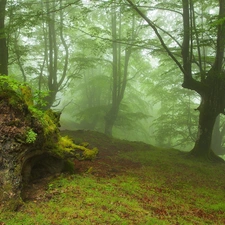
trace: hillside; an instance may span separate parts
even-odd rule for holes
[[[201,162],[192,158],[186,153],[172,149],[162,149],[143,143],[112,139],[98,132],[84,131],[62,131],[62,135],[68,135],[72,137],[76,143],[88,142],[90,147],[97,147],[99,150],[99,156],[93,161],[74,161],[75,170],[75,174],[59,174],[53,177],[45,177],[34,181],[27,187],[25,197],[24,195],[25,203],[17,212],[8,212],[2,211],[0,215],[0,224],[12,225],[17,224],[25,225],[32,224],[53,224],[57,225],[82,224],[86,225],[101,224],[110,224],[126,225],[135,224],[139,225],[144,224],[218,224],[225,224],[225,183],[224,179],[225,169],[225,164],[215,164],[208,162]]]

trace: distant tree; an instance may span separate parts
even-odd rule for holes
[[[117,118],[119,111],[120,105],[123,99],[125,92],[127,84],[128,77],[129,71],[128,72],[129,65],[129,61],[131,56],[132,50],[132,45],[135,39],[136,34],[135,33],[135,23],[134,14],[132,17],[129,40],[126,42],[130,44],[124,47],[120,42],[122,39],[122,16],[121,11],[116,4],[114,0],[111,6],[112,28],[112,49],[113,53],[112,70],[112,98],[109,111],[106,113],[105,120],[105,134],[112,136],[112,130]]]
[[[201,103],[198,109],[199,111],[199,117],[198,136],[194,147],[191,152],[195,156],[213,159],[217,159],[213,153],[211,146],[213,127],[217,117],[220,113],[224,114],[225,102],[225,76],[223,60],[224,62],[225,36],[225,1],[220,0],[218,6],[211,2],[213,9],[218,8],[218,15],[211,29],[209,37],[203,34],[207,33],[210,28],[208,23],[205,22],[210,18],[212,21],[212,16],[207,19],[203,16],[207,15],[205,11],[209,10],[209,2],[195,2],[191,0],[182,0],[182,12],[176,11],[182,14],[183,31],[183,35],[178,38],[171,36],[176,42],[176,46],[181,50],[182,64],[177,57],[177,50],[175,54],[170,46],[166,44],[162,34],[159,32],[160,28],[135,4],[130,0],[125,0],[146,22],[153,30],[158,38],[163,48],[176,64],[183,74],[183,87],[197,92],[201,97]],[[214,40],[216,43],[215,47],[211,44]],[[167,4],[167,8],[171,6],[175,4]],[[174,8],[169,8],[175,12]],[[204,7],[206,3],[208,8]],[[178,43],[180,39],[182,43]],[[197,73],[200,76],[196,76]],[[202,9],[206,10],[203,12]]]
[[[61,1],[40,1],[34,4],[26,0],[24,0],[19,3],[9,5],[9,14],[10,32],[9,36],[10,42],[10,61],[13,62],[9,69],[16,70],[20,77],[17,74],[17,78],[25,82],[29,82],[38,93],[45,93],[43,108],[47,109],[58,104],[60,99],[57,96],[67,85],[70,79],[75,78],[76,68],[75,63],[69,58],[74,52],[75,48],[71,48],[72,42],[71,36],[75,34],[67,27],[71,25],[71,15],[67,10],[70,5],[69,3]],[[78,4],[78,1],[74,1],[73,4]]]
[[[218,155],[224,155],[225,153],[225,148],[224,146],[225,142],[224,137],[225,139],[225,127],[224,118],[220,118],[223,116],[219,115],[216,120],[213,131],[212,138],[211,146],[214,152]]]
[[[7,0],[0,0],[0,76],[1,74],[6,75],[8,75],[8,52],[6,40],[5,22],[6,6]]]
[[[72,88],[71,89],[71,97],[74,101],[69,108],[70,115],[73,119],[76,124],[74,128],[79,129],[84,129],[95,130],[103,132],[104,122],[104,117],[107,110],[107,104],[109,101],[110,96],[109,87],[109,77],[103,74],[105,65],[102,63],[101,69],[97,64],[95,68],[85,69],[81,80],[71,83]],[[76,93],[73,92],[76,90]]]
[[[57,3],[59,1],[46,1],[43,5],[43,10],[46,9],[46,14],[45,21],[43,21],[44,45],[45,50],[44,51],[44,57],[40,75],[39,78],[39,90],[43,89],[42,88],[43,80],[43,76],[44,66],[48,67],[47,68],[47,89],[48,93],[45,99],[46,103],[45,110],[53,106],[56,100],[57,93],[63,89],[66,82],[66,76],[68,71],[69,49],[68,45],[65,39],[64,32],[64,14],[62,10],[62,0]],[[59,9],[56,7],[59,3]]]

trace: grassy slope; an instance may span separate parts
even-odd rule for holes
[[[48,183],[43,182],[44,179],[32,184],[31,194],[25,205],[17,212],[6,212],[2,211],[0,215],[0,224],[13,225],[53,224],[57,225],[82,224],[86,225],[91,224],[116,224],[120,225],[124,224],[135,224],[140,225],[154,224],[158,225],[163,224],[225,224],[225,183],[224,178],[225,166],[222,164],[211,164],[197,161],[188,157],[187,154],[176,150],[160,149],[143,143],[123,141],[112,139],[96,132],[82,131],[75,132],[66,132],[78,142],[86,141],[90,143],[91,147],[96,146],[100,151],[99,156],[94,162],[74,162],[78,173],[70,175],[63,174],[55,178],[48,179]],[[38,187],[42,183],[44,185]]]

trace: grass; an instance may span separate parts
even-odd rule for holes
[[[76,174],[61,174],[59,177],[51,179],[41,193],[33,199],[26,202],[18,212],[10,212],[2,211],[0,215],[0,224],[13,225],[68,225],[77,224],[92,225],[96,224],[135,225],[155,225],[180,224],[184,225],[193,224],[211,224],[215,225],[225,224],[225,205],[224,201],[225,195],[225,187],[224,176],[225,168],[223,164],[212,164],[205,162],[201,162],[188,158],[186,154],[176,150],[168,149],[161,149],[141,143],[115,140],[105,142],[104,137],[100,135],[96,136],[92,133],[87,135],[86,140],[98,147],[100,151],[99,158],[92,162],[85,162],[81,165],[86,168],[82,171]],[[88,167],[93,167],[92,173],[86,173]]]

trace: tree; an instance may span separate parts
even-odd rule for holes
[[[57,95],[68,85],[70,79],[76,77],[76,63],[73,62],[70,57],[76,49],[75,47],[72,48],[73,41],[71,37],[75,34],[70,29],[72,19],[71,20],[72,14],[67,10],[70,3],[66,3],[62,1],[39,1],[35,4],[26,0],[19,2],[21,3],[8,5],[8,21],[10,30],[7,30],[10,44],[10,62],[14,62],[9,67],[11,74],[17,74],[17,79],[25,82],[29,82],[32,86],[32,90],[39,93],[40,98],[44,94],[45,106],[41,105],[45,110],[60,103]],[[77,8],[76,11],[80,11],[80,7],[79,1],[75,1],[71,4],[76,4]],[[72,62],[68,63],[70,59]]]
[[[42,65],[46,65],[48,74],[47,79],[48,94],[45,99],[46,103],[45,109],[48,109],[53,106],[54,102],[55,102],[57,93],[63,88],[67,73],[68,65],[69,52],[68,48],[69,48],[66,42],[63,31],[63,25],[64,17],[62,9],[62,1],[59,1],[60,8],[58,22],[56,12],[57,10],[56,5],[56,1],[48,1],[44,4],[46,4],[46,9],[47,13],[46,20],[43,25],[45,51],[44,60]],[[44,68],[42,67],[41,72],[39,78],[39,90],[41,90],[41,86],[43,77],[43,72],[42,74]],[[64,54],[58,54],[61,50]],[[57,21],[59,24],[57,27]],[[58,60],[60,56],[61,60]]]
[[[0,0],[0,74],[8,75],[8,52],[6,40],[5,27],[5,20],[6,6],[7,0]]]
[[[223,122],[221,117],[220,114],[217,118],[215,123],[214,126],[213,132],[211,145],[212,149],[213,150],[215,154],[220,155],[224,155],[225,153],[224,141],[225,133],[225,127],[224,120]],[[221,120],[222,122],[221,124]]]
[[[178,44],[181,52],[182,64],[164,40],[162,34],[160,34],[159,29],[153,21],[148,18],[131,0],[126,0],[133,10],[135,10],[147,23],[153,30],[158,38],[163,48],[176,64],[183,74],[183,82],[182,86],[185,88],[196,91],[201,97],[201,103],[198,109],[199,111],[199,117],[198,136],[194,147],[191,152],[195,156],[207,158],[216,158],[212,151],[211,146],[212,133],[214,124],[217,117],[220,113],[224,114],[225,102],[225,75],[223,65],[223,61],[225,45],[225,1],[220,0],[218,5],[219,9],[218,18],[214,23],[214,27],[216,26],[215,33],[216,45],[214,50],[215,52],[212,64],[207,61],[208,57],[213,55],[212,49],[207,56],[206,53],[205,48],[209,46],[200,45],[200,39],[202,33],[209,29],[208,24],[204,22],[205,20],[198,20],[196,15],[197,15],[195,5],[199,6],[198,4],[203,7],[204,3],[203,0],[199,3],[189,0],[182,0],[182,18],[183,27],[182,44]],[[197,70],[200,77],[195,77],[196,71]],[[200,26],[195,25],[200,21]],[[202,44],[205,40],[202,38]]]
[[[124,51],[121,45],[118,41],[122,39],[122,28],[121,13],[121,9],[118,11],[114,0],[111,6],[112,8],[111,17],[112,15],[112,41],[113,41],[112,45],[113,51],[112,74],[112,98],[110,108],[105,117],[105,134],[112,136],[112,130],[118,115],[120,105],[123,99],[127,83],[128,75],[128,66],[132,51],[132,46],[126,46]],[[130,43],[134,43],[133,42],[135,38],[134,25],[134,16],[133,14],[132,25],[130,34]],[[122,53],[122,52],[124,52],[124,57]]]

